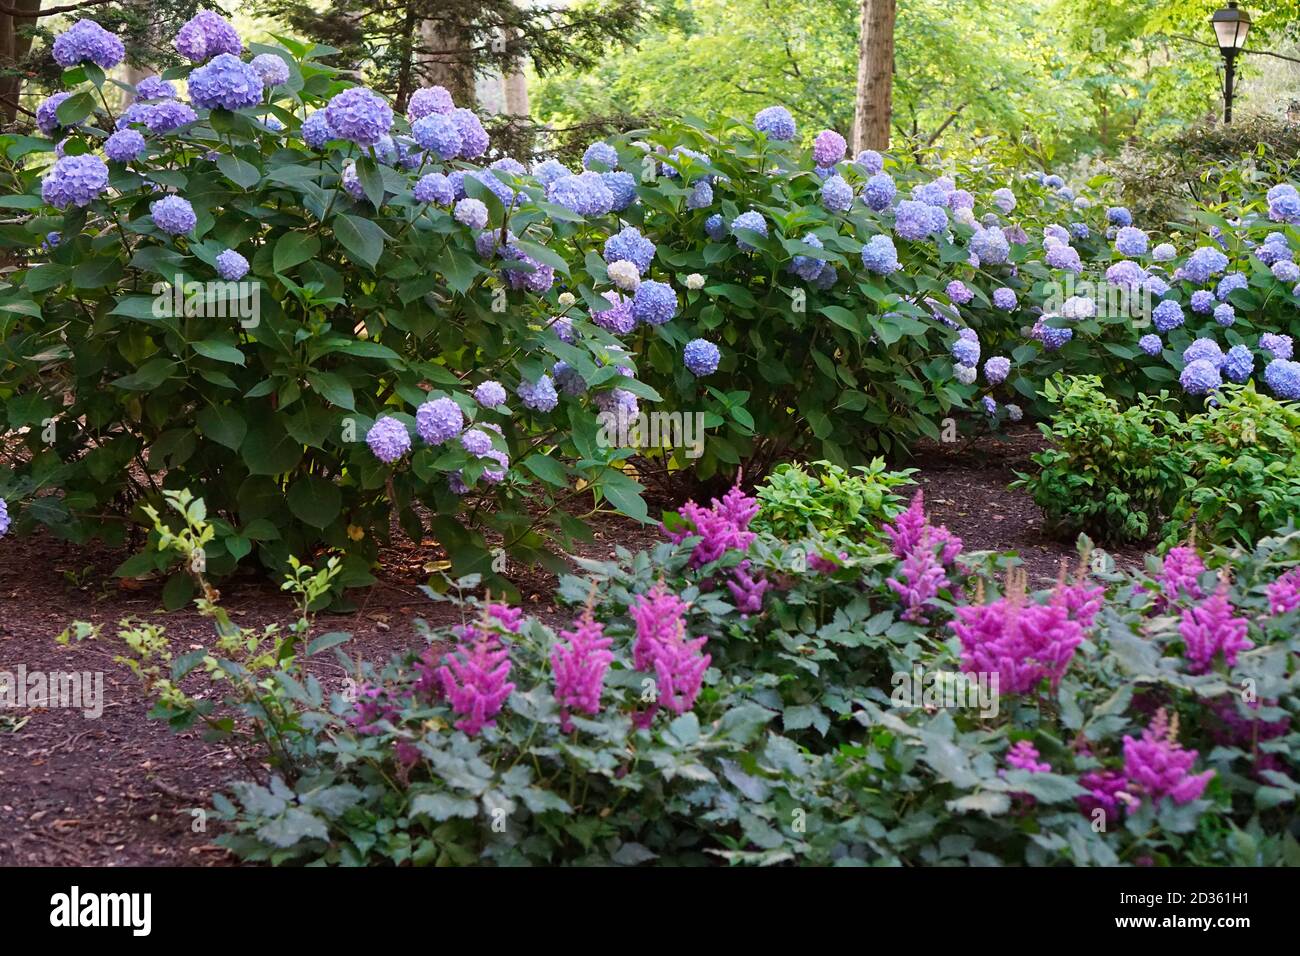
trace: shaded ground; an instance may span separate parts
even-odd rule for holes
[[[110,574],[123,555],[72,546],[39,536],[6,541],[0,552],[0,671],[102,671],[105,705],[100,719],[88,720],[77,710],[42,707],[0,711],[0,865],[229,865],[235,861],[210,842],[213,831],[200,831],[194,809],[209,806],[209,795],[243,773],[225,746],[204,743],[198,730],[178,735],[148,717],[137,679],[113,659],[112,643],[106,640],[62,648],[52,639],[76,618],[109,625],[128,615],[162,622],[182,652],[212,643],[211,626],[191,610],[161,614],[161,582],[119,584]],[[1018,550],[1025,559],[1034,585],[1056,577],[1062,557],[1074,561],[1074,548],[1043,536],[1039,512],[1026,495],[1005,488],[1040,440],[1034,431],[1003,441],[982,440],[971,447],[933,446],[923,448],[916,463],[931,515],[962,537],[968,549]],[[425,599],[418,590],[431,552],[408,545],[385,556],[380,582],[356,598],[357,612],[320,617],[318,630],[350,630],[355,636],[347,648],[351,655],[377,661],[418,641],[411,619],[420,615],[435,623],[448,609]],[[288,619],[291,607],[284,594],[264,584],[248,581],[223,586],[223,603],[238,623],[255,627]],[[657,538],[655,531],[620,522],[604,526],[583,556],[608,558],[617,543],[635,550]],[[530,611],[548,616],[551,576],[534,570],[520,569],[512,577]],[[337,688],[345,675],[328,659],[312,666],[327,687]],[[1121,564],[1140,561],[1139,550],[1114,555]]]

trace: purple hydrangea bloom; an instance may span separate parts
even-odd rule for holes
[[[1152,357],[1157,356],[1162,352],[1163,347],[1163,343],[1159,336],[1153,333],[1149,333],[1142,336],[1138,342],[1139,347],[1143,352]]]
[[[1271,271],[1273,275],[1277,280],[1286,284],[1294,284],[1300,277],[1300,266],[1289,260],[1282,259],[1275,262],[1271,267]]]
[[[862,196],[863,200],[868,207],[878,212],[882,211],[889,207],[896,195],[896,186],[892,177],[886,173],[880,172],[871,176],[863,188]]]
[[[489,218],[488,209],[481,201],[471,198],[466,198],[458,201],[454,207],[453,216],[456,221],[475,230],[480,230],[486,227]]]
[[[222,53],[190,74],[187,81],[191,99],[195,105],[202,108],[235,110],[257,105],[261,102],[263,87],[262,79],[253,68],[231,53]]]
[[[1269,209],[1269,218],[1274,221],[1293,223],[1300,222],[1300,196],[1295,187],[1289,184],[1279,184],[1269,190],[1266,197]]]
[[[366,199],[364,187],[361,182],[354,162],[348,161],[344,166],[341,173],[341,184],[344,190],[356,200]]]
[[[1074,238],[1084,240],[1089,238],[1091,234],[1090,230],[1087,224],[1083,222],[1071,222],[1068,226],[1069,231]]]
[[[197,115],[188,105],[173,101],[163,101],[146,107],[143,114],[143,121],[150,132],[160,134],[171,132],[197,120]]]
[[[938,223],[931,210],[937,209],[917,200],[902,200],[896,208],[894,231],[902,238],[913,241],[924,240],[934,233],[941,231],[946,224],[946,213],[941,208],[937,210],[943,218],[943,226],[936,227]]]
[[[1014,210],[1017,204],[1013,192],[1008,188],[1003,187],[995,190],[991,195],[991,199],[994,205],[999,208],[1002,212],[1008,214]]]
[[[854,161],[867,175],[873,175],[882,171],[884,162],[882,155],[877,151],[869,149],[858,153]]]
[[[1194,313],[1209,314],[1213,309],[1215,301],[1213,294],[1206,290],[1197,290],[1192,293],[1190,300],[1190,307]]]
[[[1221,366],[1224,360],[1224,356],[1220,346],[1214,339],[1202,337],[1195,340],[1185,349],[1182,357],[1184,362],[1189,364],[1195,361],[1202,360],[1208,361],[1217,367]]]
[[[1221,279],[1216,288],[1216,296],[1221,301],[1226,301],[1232,292],[1239,289],[1247,289],[1249,282],[1245,274],[1241,272],[1232,272],[1227,274]]]
[[[507,393],[503,386],[495,381],[489,380],[480,384],[473,390],[472,395],[479,404],[485,407],[494,408],[504,405],[507,399]]]
[[[125,51],[122,41],[93,20],[79,20],[54,40],[52,51],[53,58],[60,66],[68,68],[89,62],[107,70],[116,66],[124,59]]]
[[[973,210],[974,206],[974,197],[968,190],[962,189],[955,189],[948,195],[948,207],[955,211],[964,209]]]
[[[1124,256],[1139,256],[1145,254],[1148,248],[1149,239],[1146,232],[1131,226],[1124,226],[1118,230],[1115,239],[1115,248]]]
[[[566,316],[557,316],[550,324],[551,329],[559,340],[568,344],[574,344],[577,340],[577,335],[572,323],[572,320]]]
[[[38,128],[47,136],[54,136],[62,126],[57,117],[57,107],[73,94],[69,92],[58,92],[45,99],[38,107],[36,111],[36,120]]]
[[[406,427],[398,420],[389,416],[381,416],[376,420],[367,433],[366,440],[369,447],[376,458],[385,463],[391,463],[403,457],[411,449],[411,439]]]
[[[105,141],[104,148],[105,155],[114,162],[125,163],[138,159],[144,152],[146,148],[146,141],[140,133],[131,129],[126,129],[115,132]]]
[[[714,198],[713,188],[707,179],[700,179],[693,185],[692,190],[686,201],[686,209],[691,210],[706,208],[712,205]]]
[[[1064,243],[1053,244],[1046,252],[1045,261],[1050,268],[1066,270],[1078,274],[1082,273],[1083,268],[1079,253],[1072,247]]]
[[[336,137],[348,140],[364,146],[375,144],[390,131],[393,121],[393,112],[385,100],[374,92],[362,87],[351,87],[340,92],[331,99],[325,109],[327,120]]]
[[[683,360],[686,367],[695,377],[701,377],[709,375],[716,371],[720,361],[720,351],[716,345],[704,339],[698,338],[687,343],[683,350]]]
[[[542,294],[549,290],[554,282],[554,268],[540,262],[527,254],[513,243],[506,246],[503,256],[503,275],[513,289],[524,289],[537,294]],[[516,267],[520,264],[525,264],[530,267],[527,271]]]
[[[1031,331],[1031,336],[1041,341],[1046,351],[1056,351],[1072,340],[1074,332],[1071,328],[1048,325],[1044,320],[1045,317],[1039,317]]]
[[[556,386],[560,392],[572,396],[582,395],[586,390],[586,382],[578,371],[562,361],[557,361],[553,367],[552,374]]]
[[[8,531],[11,525],[11,521],[6,501],[0,497],[0,537],[3,537]]]
[[[899,268],[897,252],[891,237],[882,233],[871,238],[862,249],[861,256],[864,267],[873,272],[887,275],[892,273]]]
[[[756,115],[754,121],[755,128],[764,133],[772,140],[787,141],[793,139],[796,131],[795,122],[789,111],[781,106],[772,106],[759,111]]]
[[[619,334],[627,334],[635,327],[636,319],[632,310],[632,300],[611,290],[604,293],[604,297],[611,302],[611,308],[606,310],[593,312],[591,317],[594,323],[601,328]]]
[[[1240,384],[1248,380],[1254,371],[1254,356],[1248,347],[1239,344],[1232,347],[1225,356],[1221,370],[1224,375],[1229,381]]]
[[[454,191],[448,178],[440,173],[428,173],[421,177],[414,186],[413,193],[416,200],[420,202],[449,206],[454,200]]]
[[[1291,359],[1293,355],[1293,341],[1291,336],[1283,334],[1263,333],[1259,339],[1259,347],[1270,354],[1273,359]]]
[[[825,260],[812,256],[800,255],[793,256],[789,269],[793,273],[806,281],[814,281],[820,274],[825,265]],[[813,233],[809,233],[801,239],[804,244],[819,249],[825,248],[822,240]]]
[[[655,243],[642,236],[638,229],[632,226],[627,226],[618,233],[608,238],[603,247],[603,255],[605,263],[611,263],[621,260],[632,262],[636,267],[639,274],[644,275],[650,267],[656,251]]]
[[[951,346],[951,354],[957,363],[971,368],[978,366],[980,358],[980,344],[978,340],[964,337],[958,337]]]
[[[996,308],[1006,311],[1013,311],[1017,306],[1017,298],[1014,290],[1004,287],[1000,287],[994,291],[992,298],[993,303]]]
[[[613,146],[602,141],[597,141],[590,144],[584,152],[582,159],[583,168],[591,169],[594,164],[600,164],[608,170],[618,169],[619,160],[617,152]]]
[[[458,126],[448,114],[432,113],[417,120],[411,127],[413,137],[420,146],[433,154],[439,159],[445,161],[455,158],[461,151],[463,144]]]
[[[1266,384],[1272,392],[1280,398],[1293,401],[1300,400],[1300,363],[1282,359],[1274,359],[1264,369],[1264,379]]]
[[[532,174],[535,179],[545,187],[561,177],[573,175],[572,171],[556,159],[547,159],[535,165]]]
[[[465,451],[474,457],[484,457],[493,448],[491,439],[484,431],[474,428],[464,430],[460,437],[461,444]]]
[[[1158,303],[1153,310],[1152,315],[1153,324],[1157,331],[1164,334],[1183,325],[1185,321],[1184,313],[1180,304],[1173,300],[1166,299]]]
[[[1107,221],[1114,226],[1123,227],[1127,227],[1131,226],[1133,220],[1130,212],[1126,207],[1108,207],[1106,214]]]
[[[1004,382],[1010,371],[1011,365],[1010,360],[1003,356],[993,356],[985,361],[984,368],[985,379],[993,386]]]
[[[70,205],[87,206],[102,194],[108,185],[109,173],[107,165],[96,156],[88,154],[69,156],[58,159],[42,180],[41,196],[44,201],[59,209],[65,209]]]
[[[1212,362],[1204,359],[1198,359],[1187,364],[1180,375],[1180,382],[1189,395],[1204,395],[1218,388],[1222,383],[1220,372],[1218,366]]]
[[[1152,257],[1155,262],[1165,262],[1170,261],[1176,257],[1176,248],[1170,243],[1166,242],[1156,245],[1152,251]]]
[[[420,437],[430,445],[440,445],[460,433],[464,426],[463,414],[458,404],[450,398],[443,397],[420,404],[416,414],[416,430]]]
[[[843,136],[832,130],[827,129],[822,131],[815,137],[812,148],[812,155],[816,165],[822,167],[830,167],[844,159],[847,148],[847,144]]]
[[[1235,309],[1231,304],[1226,302],[1216,305],[1212,313],[1216,322],[1223,327],[1231,327],[1235,321]]]
[[[821,188],[820,195],[822,204],[828,211],[840,213],[846,212],[852,207],[854,198],[853,188],[840,175],[833,175],[826,179]]]
[[[201,63],[222,54],[239,56],[243,49],[241,41],[233,26],[217,13],[203,9],[179,29],[174,41],[174,46],[181,55],[195,63]]]
[[[655,326],[665,324],[675,316],[678,304],[676,294],[670,285],[654,280],[645,280],[638,287],[633,298],[631,308],[632,315],[636,320]]]
[[[945,291],[949,298],[953,303],[961,305],[967,304],[974,299],[974,294],[964,283],[959,280],[952,280],[947,285]]]
[[[474,170],[466,174],[488,188],[507,209],[511,208],[515,201],[517,194],[513,188],[502,180],[490,170]]]
[[[626,209],[636,199],[636,180],[630,173],[623,171],[612,171],[600,173],[602,181],[609,190],[613,198],[611,209],[620,212]]]
[[[137,84],[135,92],[135,101],[140,102],[148,102],[166,99],[174,99],[177,94],[175,86],[170,82],[164,80],[157,76],[150,76],[143,79]]]
[[[745,229],[756,233],[766,238],[768,234],[768,228],[765,220],[761,213],[751,210],[740,214],[732,221],[730,229],[734,235],[738,229]],[[737,238],[737,247],[745,251],[753,251],[754,247],[742,239]]]
[[[216,269],[220,277],[227,281],[237,281],[241,279],[248,273],[250,266],[246,258],[234,249],[226,249],[215,258]]]
[[[1177,270],[1176,277],[1186,280],[1198,285],[1206,283],[1210,278],[1222,272],[1228,266],[1228,258],[1218,249],[1211,246],[1203,246],[1197,248],[1188,258],[1184,265]]]
[[[550,376],[543,374],[536,383],[521,381],[515,391],[525,407],[544,413],[552,411],[558,405],[558,396],[553,382]]]
[[[969,242],[969,250],[985,265],[1000,265],[1006,262],[1010,254],[1010,245],[1005,235],[1001,229],[996,227],[986,228],[981,226],[976,228]]]
[[[546,196],[548,200],[582,216],[597,216],[606,214],[613,208],[614,196],[598,173],[587,171],[581,174],[561,177],[553,182],[547,187]]]
[[[326,110],[320,109],[310,114],[304,121],[301,127],[301,133],[304,143],[311,148],[317,150],[323,149],[330,140],[336,138],[332,129],[329,124]]]
[[[407,118],[412,124],[424,117],[434,113],[445,114],[451,113],[455,108],[453,99],[448,91],[442,86],[431,86],[416,90],[409,99],[407,109]]]
[[[190,203],[179,196],[169,195],[150,204],[150,215],[155,226],[164,232],[174,235],[188,234],[197,225],[197,217]]]
[[[709,238],[715,241],[720,241],[727,235],[727,226],[723,218],[720,214],[715,213],[709,216],[704,223],[704,229]]]
[[[264,53],[254,57],[249,64],[262,80],[264,87],[269,88],[282,85],[288,82],[290,75],[289,67],[284,59],[274,53]]]
[[[948,206],[950,199],[949,191],[942,182],[936,180],[916,185],[912,190],[912,199],[930,206],[944,207]]]
[[[483,155],[487,150],[490,142],[489,138],[478,117],[472,110],[461,108],[454,109],[451,115],[457,126],[462,142],[460,157],[464,159],[473,159]]]

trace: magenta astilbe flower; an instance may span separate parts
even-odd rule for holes
[[[1158,711],[1149,726],[1138,740],[1126,735],[1123,739],[1124,771],[1130,792],[1148,797],[1155,802],[1168,795],[1176,804],[1186,804],[1200,797],[1215,772],[1210,770],[1194,776],[1189,772],[1198,754],[1197,750],[1184,750],[1177,741],[1177,721],[1169,722],[1163,708]]]
[[[1183,610],[1179,630],[1183,638],[1190,671],[1195,674],[1205,673],[1211,668],[1214,658],[1221,652],[1228,666],[1235,666],[1239,653],[1255,645],[1246,637],[1249,622],[1244,618],[1234,616],[1234,610],[1227,596],[1226,583],[1201,604]]]
[[[902,615],[903,620],[924,624],[930,623],[924,613],[927,603],[949,584],[944,568],[936,554],[936,545],[927,529],[923,530],[921,539],[904,559],[901,566],[901,581],[894,577],[889,577],[885,582],[899,597],[905,609]]]
[[[771,583],[760,574],[756,576],[750,573],[751,562],[746,558],[731,571],[731,579],[727,581],[727,586],[731,593],[737,609],[743,617],[753,614],[761,613],[764,593],[771,587]]]
[[[637,727],[648,727],[661,705],[679,715],[691,709],[702,685],[703,678],[712,657],[701,652],[707,638],[687,639],[683,617],[687,606],[660,582],[649,592],[640,596],[629,612],[636,624],[637,635],[633,648],[634,665],[637,670],[655,673],[657,681],[656,699],[649,709],[634,716]]]
[[[848,552],[840,551],[836,558],[828,558],[816,552],[809,555],[807,564],[810,571],[821,574],[831,574],[843,567],[841,563],[849,558]]]
[[[1270,614],[1276,616],[1293,611],[1300,607],[1300,567],[1296,567],[1285,573],[1267,586]]]
[[[917,490],[907,510],[897,516],[892,524],[884,524],[884,530],[892,544],[894,556],[902,558],[911,553],[921,539],[928,524],[928,519],[924,510],[923,490]]]
[[[687,526],[677,530],[662,529],[674,543],[679,543],[689,537],[697,536],[702,539],[691,552],[690,567],[697,568],[719,559],[729,550],[746,550],[756,535],[747,529],[759,506],[757,499],[747,496],[736,483],[721,500],[714,498],[711,507],[707,509],[690,500],[681,507],[680,514],[687,521]]]
[[[472,626],[464,629],[462,642],[457,651],[444,656],[444,664],[438,671],[438,678],[453,710],[462,717],[454,725],[471,737],[476,735],[485,727],[495,726],[495,718],[516,686],[508,680],[511,667],[509,649],[499,635],[480,631]]]
[[[633,648],[634,668],[646,672],[652,669],[654,648],[659,644],[671,639],[680,629],[680,621],[686,610],[686,605],[677,595],[669,592],[660,581],[648,592],[639,596],[635,604],[629,608],[629,613],[636,625],[637,634]]]
[[[589,607],[577,622],[574,631],[562,630],[559,634],[568,644],[557,643],[552,649],[551,660],[555,681],[555,697],[560,706],[562,730],[567,733],[574,729],[569,714],[576,711],[592,715],[599,713],[605,673],[614,658],[609,649],[613,640],[604,636],[602,624],[593,620]]]
[[[1119,822],[1121,806],[1135,806],[1138,802],[1127,791],[1128,781],[1123,772],[1113,770],[1109,771],[1092,771],[1081,775],[1078,783],[1090,793],[1076,797],[1076,804],[1083,813],[1091,818],[1096,810],[1102,809],[1107,827]]]
[[[380,733],[382,729],[377,725],[382,721],[394,722],[400,714],[400,708],[392,701],[385,688],[373,685],[365,685],[358,689],[353,708],[353,713],[347,717],[348,723],[363,735],[372,735]]]
[[[680,715],[691,710],[702,686],[703,678],[711,661],[711,655],[701,652],[708,638],[702,637],[690,641],[685,638],[683,625],[681,631],[670,641],[656,645],[653,661],[657,682],[657,705],[666,706],[673,714]]]
[[[1039,753],[1030,741],[1022,740],[1013,745],[1006,754],[1006,762],[1010,767],[1027,771],[1031,773],[1044,773],[1051,772],[1052,768],[1050,764],[1046,762],[1038,763]]]
[[[1163,598],[1161,605],[1174,602],[1183,594],[1194,600],[1202,600],[1205,595],[1198,578],[1206,570],[1203,562],[1193,546],[1183,545],[1171,549],[1165,556],[1160,581]]]
[[[1102,606],[1105,589],[1101,586],[1091,587],[1085,582],[1077,582],[1070,585],[1059,584],[1052,596],[1052,602],[1064,607],[1071,619],[1077,621],[1084,631],[1091,629]]]
[[[1072,660],[1076,649],[1083,640],[1083,628],[1061,603],[1036,604],[1025,601],[1025,581],[1023,573],[1019,576],[1009,575],[1007,595],[992,603],[959,607],[950,625],[961,641],[963,671],[976,674],[997,674],[999,692],[1018,694],[1030,693],[1047,677],[1055,691]]]

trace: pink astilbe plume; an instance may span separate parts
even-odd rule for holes
[[[731,579],[727,581],[727,586],[731,593],[737,609],[741,613],[742,617],[762,612],[763,596],[772,585],[760,573],[757,577],[750,572],[751,563],[747,558],[731,570]]]
[[[511,669],[509,649],[502,638],[485,627],[470,626],[460,629],[461,643],[457,650],[444,656],[444,664],[437,672],[443,691],[455,712],[461,716],[454,726],[471,736],[477,735],[484,727],[494,726],[496,716],[516,686],[507,680]]]
[[[936,548],[942,546],[932,540],[929,527],[923,529],[920,537],[902,562],[900,570],[901,581],[894,577],[887,578],[886,583],[899,597],[905,610],[901,616],[903,620],[924,624],[929,623],[924,611],[929,601],[938,595],[941,589],[948,587],[949,582],[940,558],[936,554]]]
[[[842,562],[847,561],[849,556],[847,552],[841,550],[835,558],[828,558],[817,552],[811,553],[808,558],[808,569],[816,573],[823,574],[831,574],[838,570],[842,567]]]
[[[381,721],[395,722],[400,715],[400,708],[391,698],[386,688],[377,685],[363,684],[357,691],[353,706],[353,713],[347,718],[350,725],[363,735],[371,735],[380,733],[381,729],[378,725]]]
[[[907,509],[895,517],[893,524],[884,524],[883,529],[890,540],[894,555],[899,558],[904,558],[915,549],[929,523],[924,510],[924,492],[918,488]]]
[[[1233,608],[1227,596],[1227,586],[1224,582],[1216,592],[1199,605],[1182,610],[1179,631],[1183,639],[1190,672],[1198,675],[1209,671],[1217,654],[1221,653],[1228,666],[1235,666],[1240,652],[1251,648],[1255,645],[1247,638],[1248,622],[1245,618],[1235,616]]]
[[[594,715],[599,713],[605,675],[614,658],[609,649],[613,640],[604,636],[602,624],[593,619],[589,606],[575,624],[574,631],[561,630],[560,635],[568,644],[556,643],[551,651],[551,660],[555,683],[555,697],[560,706],[561,726],[565,733],[572,732],[571,711]]]
[[[662,705],[678,716],[691,709],[701,688],[704,675],[711,661],[711,655],[701,652],[708,638],[688,639],[683,618],[686,606],[680,599],[666,591],[661,582],[649,593],[641,596],[629,611],[637,626],[637,636],[633,647],[634,665],[640,671],[653,672],[656,676],[656,699],[649,709],[635,716],[634,720],[638,727],[647,727]]]
[[[1194,600],[1202,600],[1205,594],[1199,582],[1199,576],[1205,572],[1206,568],[1194,546],[1189,544],[1172,548],[1166,555],[1163,563],[1160,581],[1162,596],[1158,604],[1163,607],[1178,600],[1184,594]]]
[[[1022,740],[1013,745],[1006,754],[1006,762],[1011,767],[1034,773],[1044,773],[1051,772],[1052,768],[1048,762],[1038,762],[1039,753],[1030,741]]]
[[[1111,826],[1119,821],[1121,807],[1136,807],[1139,801],[1127,792],[1128,781],[1123,772],[1115,770],[1109,771],[1092,771],[1082,774],[1079,778],[1079,785],[1089,792],[1076,798],[1076,803],[1082,813],[1091,818],[1096,810],[1102,810],[1106,825]]]
[[[1021,694],[1033,691],[1046,676],[1053,689],[1057,687],[1083,638],[1082,625],[1059,603],[1039,604],[1026,602],[1026,574],[1012,570],[1008,572],[1006,595],[993,603],[964,606],[956,609],[957,619],[949,623],[962,643],[962,669],[967,672],[997,674],[1000,692]]]
[[[697,537],[701,539],[694,547],[689,563],[691,568],[697,568],[717,560],[731,550],[745,551],[756,536],[747,528],[760,507],[757,499],[747,496],[736,483],[722,499],[714,498],[710,507],[706,509],[692,500],[685,503],[679,511],[687,526],[674,530],[661,526],[673,543],[679,543],[689,537]]]
[[[1269,602],[1269,610],[1271,615],[1278,616],[1295,610],[1300,607],[1300,567],[1294,567],[1267,586],[1267,594]]]
[[[1143,795],[1155,802],[1168,795],[1176,804],[1185,804],[1200,797],[1215,772],[1211,769],[1195,776],[1189,772],[1199,752],[1183,749],[1177,741],[1177,718],[1170,722],[1161,708],[1139,740],[1126,735],[1123,739],[1124,769],[1130,793]]]

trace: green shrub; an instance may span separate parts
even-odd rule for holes
[[[1038,425],[1052,446],[1030,457],[1038,470],[1032,474],[1018,473],[1012,487],[1024,487],[1044,513],[1048,532],[1071,536],[1083,532],[1107,544],[1143,541],[1154,534],[1176,499],[1187,467],[1181,440],[1183,427],[1165,392],[1156,397],[1142,395],[1122,412],[1115,400],[1107,396],[1097,375],[1049,380],[1044,386],[1044,397],[1058,406],[1052,422]]]
[[[1251,545],[1273,529],[1291,523],[1300,523],[1300,407],[1293,403],[1284,404],[1259,393],[1250,384],[1224,387],[1204,412],[1189,419],[1178,457],[1183,467],[1181,492],[1173,507],[1164,533],[1166,546],[1185,540],[1191,528],[1207,543]]]
[[[883,459],[876,458],[870,464],[846,470],[825,460],[806,467],[798,464],[780,465],[755,491],[760,507],[752,526],[783,540],[798,540],[811,535],[829,539],[861,540],[878,537],[882,521],[893,518],[903,508],[904,497],[894,492],[895,488],[913,484],[911,476],[916,470],[886,471]]]

